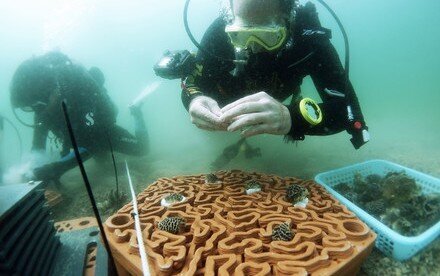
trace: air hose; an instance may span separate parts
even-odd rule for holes
[[[19,145],[19,154],[20,158],[22,157],[23,149],[22,137],[21,136],[18,129],[14,124],[12,121],[5,117],[1,115],[0,116],[0,130],[3,130],[3,121],[8,123],[14,130],[16,133],[18,139]]]

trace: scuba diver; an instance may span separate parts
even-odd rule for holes
[[[83,161],[91,157],[99,158],[106,154],[112,146],[115,151],[131,155],[140,156],[146,155],[148,151],[148,134],[142,114],[140,104],[134,104],[129,107],[135,123],[135,135],[130,134],[127,130],[116,124],[117,108],[110,98],[104,86],[105,79],[101,70],[95,66],[89,70],[74,62],[67,56],[60,52],[50,52],[44,55],[28,59],[19,66],[13,76],[10,87],[11,104],[14,109],[18,108],[28,112],[34,112],[32,151],[45,151],[49,132],[52,133],[53,139],[61,149],[61,159],[33,169],[33,175],[28,177],[33,180],[58,181],[63,174],[77,165],[76,157],[71,150],[71,144],[62,112],[61,102],[65,101]]]
[[[346,71],[342,66],[337,53],[330,41],[332,31],[321,26],[315,6],[309,2],[302,6],[295,0],[230,0],[230,11],[213,22],[205,33],[199,45],[191,34],[185,17],[185,27],[190,38],[199,50],[191,62],[195,65],[182,76],[182,102],[189,113],[193,124],[202,129],[214,131],[220,130],[239,131],[244,138],[264,133],[284,136],[287,141],[304,140],[306,135],[330,135],[346,130],[352,136],[351,141],[356,150],[369,140],[369,133],[355,92],[348,78],[348,58],[346,58]],[[310,76],[320,96],[322,103],[316,103],[313,99],[301,97],[301,84],[305,76]],[[187,59],[170,52],[165,55],[171,58],[169,63],[158,63],[154,69],[159,76],[170,77],[161,65],[186,67],[179,64]],[[288,104],[282,103],[292,96]],[[346,49],[348,54],[348,43],[346,39]],[[345,39],[345,32],[340,24]],[[185,56],[185,52],[177,54]],[[173,62],[176,57],[179,62]]]
[[[213,170],[218,170],[225,167],[227,164],[239,154],[239,152],[244,152],[245,159],[251,159],[255,157],[261,157],[261,149],[252,147],[247,141],[244,137],[231,145],[227,146],[222,152],[210,165]]]

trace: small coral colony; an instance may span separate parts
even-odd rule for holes
[[[438,221],[440,220],[440,193],[423,193],[415,180],[403,172],[390,172],[383,177],[376,174],[371,174],[364,177],[359,173],[355,173],[353,183],[340,183],[335,186],[335,190],[395,231],[405,236],[415,236],[422,233]]]

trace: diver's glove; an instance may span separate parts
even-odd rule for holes
[[[217,130],[226,130],[226,125],[222,123],[220,119],[221,113],[218,103],[213,99],[209,97],[205,96],[198,96],[193,99],[189,105],[189,113],[191,118],[191,122],[199,128],[212,131]]]
[[[33,180],[50,181],[58,181],[60,177],[59,168],[58,170],[57,165],[58,161],[53,163],[47,164],[40,167],[35,168],[33,171]]]
[[[242,136],[247,137],[259,134],[267,133],[269,134],[284,135],[288,133],[291,127],[291,119],[289,110],[283,104],[276,100],[265,92],[261,92],[244,97],[222,108],[221,121],[229,124],[227,130],[232,132],[233,131],[240,130]]]

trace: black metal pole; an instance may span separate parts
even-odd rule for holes
[[[119,201],[120,197],[119,196],[119,187],[118,174],[116,164],[113,147],[112,144],[110,136],[108,132],[106,132],[107,138],[108,141],[112,159],[114,170],[116,185],[116,193],[117,197],[116,200],[117,204],[117,208],[120,208]]]
[[[94,214],[97,220],[98,224],[104,243],[106,250],[107,250],[110,261],[112,273],[109,274],[113,275],[117,275],[117,272],[115,263],[104,229],[95,200],[88,177],[83,164],[79,151],[73,131],[69,116],[67,111],[67,107],[65,101],[62,101],[62,107],[68,130],[74,151],[81,173],[93,209]]]

